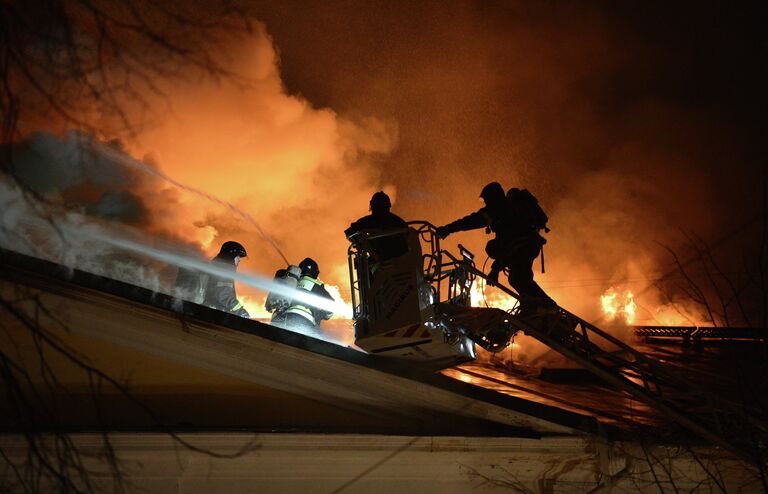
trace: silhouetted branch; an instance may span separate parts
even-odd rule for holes
[[[41,120],[52,114],[64,123],[100,136],[133,135],[142,122],[130,118],[126,110],[128,104],[148,109],[148,96],[165,96],[157,81],[174,79],[193,69],[213,79],[226,79],[243,84],[252,82],[221,62],[224,45],[235,36],[252,32],[252,22],[242,10],[222,0],[190,6],[149,1],[114,2],[91,0],[64,2],[53,0],[30,0],[26,2],[2,2],[0,8],[0,70],[0,107],[3,119],[2,145],[10,143],[28,126],[30,120]],[[116,119],[119,125],[105,127],[105,120],[93,123],[88,116],[94,112]]]
[[[500,473],[492,476],[484,474],[475,468],[462,464],[461,466],[466,470],[470,478],[475,478],[482,481],[480,487],[485,485],[505,488],[521,494],[532,494],[535,492],[530,489],[514,475],[506,469],[499,465],[489,465],[490,468]]]
[[[24,2],[0,2],[0,150],[0,171],[18,186],[31,207],[60,234],[53,216],[62,208],[18,179],[10,145],[43,123],[59,128],[73,127],[108,140],[125,135],[132,138],[142,129],[154,105],[165,104],[167,113],[170,104],[163,89],[164,85],[193,71],[215,79],[227,79],[243,85],[252,82],[221,62],[222,47],[235,36],[252,32],[252,22],[242,10],[226,1],[169,3],[155,0],[102,1],[98,0],[28,0]],[[1,296],[0,309],[28,333],[35,357],[34,368],[22,360],[22,350],[14,337],[12,328],[2,325],[9,347],[0,349],[0,384],[16,425],[27,444],[26,464],[22,468],[0,447],[0,458],[25,492],[97,492],[97,487],[79,449],[58,426],[56,396],[72,396],[52,365],[52,359],[62,360],[84,373],[98,424],[104,424],[102,397],[105,386],[116,391],[158,424],[159,416],[116,379],[90,364],[87,359],[55,334],[70,331],[36,296]],[[112,480],[114,493],[124,491],[122,470],[106,429],[102,431],[102,456]],[[251,442],[235,453],[221,453],[200,448],[171,432],[173,439],[188,449],[219,458],[235,458],[255,447]],[[94,122],[92,114],[108,117]]]

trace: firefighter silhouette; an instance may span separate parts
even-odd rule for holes
[[[486,253],[494,261],[487,277],[490,284],[498,283],[499,273],[504,269],[508,270],[508,279],[510,286],[516,290],[520,296],[520,314],[524,315],[533,311],[538,307],[555,305],[553,301],[534,280],[532,264],[539,255],[546,240],[539,234],[539,230],[546,228],[546,215],[541,219],[533,221],[532,204],[526,205],[523,201],[529,201],[528,196],[538,205],[532,195],[525,190],[525,198],[513,191],[523,192],[518,189],[511,189],[508,197],[503,188],[498,182],[491,182],[483,188],[480,195],[485,204],[481,209],[451,223],[437,228],[437,235],[443,238],[457,232],[485,228],[487,233],[493,232],[496,236],[486,244]]]
[[[208,277],[205,291],[204,304],[223,311],[232,313],[241,317],[250,317],[247,311],[237,297],[233,279],[219,276],[212,275]],[[241,258],[247,257],[246,249],[239,243],[234,241],[227,241],[222,245],[220,250],[216,257],[210,262],[216,266],[226,270],[236,271]]]

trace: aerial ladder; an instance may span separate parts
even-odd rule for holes
[[[732,403],[693,384],[669,367],[645,355],[605,331],[558,306],[551,306],[537,312],[522,314],[518,306],[510,311],[495,308],[471,306],[470,293],[472,285],[478,277],[486,280],[486,275],[475,266],[472,254],[460,245],[458,257],[442,249],[434,226],[426,221],[408,222],[408,229],[384,231],[370,230],[356,233],[348,252],[356,344],[369,353],[416,361],[435,369],[450,367],[476,359],[475,344],[494,354],[507,347],[511,338],[520,331],[536,339],[587,370],[615,388],[659,411],[676,423],[703,439],[727,450],[744,460],[757,465],[764,473],[768,451],[768,423],[762,410],[750,408],[742,403]],[[378,253],[383,240],[401,242],[396,252]],[[509,288],[497,284],[498,289],[519,301],[521,296]]]

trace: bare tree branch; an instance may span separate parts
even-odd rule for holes
[[[134,137],[143,129],[157,104],[164,104],[166,112],[171,106],[162,87],[193,71],[214,79],[226,79],[245,86],[251,82],[219,60],[222,47],[236,36],[252,32],[252,22],[244,12],[227,1],[170,4],[153,0],[130,0],[121,3],[104,0],[28,0],[24,2],[0,2],[0,149],[0,171],[17,185],[29,203],[60,235],[61,242],[67,242],[52,218],[63,208],[19,180],[11,145],[41,123],[77,128],[100,138]],[[89,363],[87,359],[56,336],[56,331],[70,331],[38,298],[29,295],[25,297],[0,297],[0,309],[22,325],[30,338],[36,362],[25,362],[9,327],[2,326],[10,344],[10,351],[0,347],[0,383],[16,425],[27,443],[26,463],[22,469],[0,447],[0,457],[25,492],[96,492],[98,488],[85,464],[84,457],[68,435],[58,429],[57,396],[72,396],[51,363],[53,358],[65,361],[85,374],[93,409],[100,424],[104,424],[102,396],[105,386],[115,390],[159,425],[162,419],[120,382]],[[115,493],[124,491],[122,470],[106,429],[102,428],[102,457],[107,465]],[[188,449],[219,458],[238,457],[256,446],[251,442],[235,453],[222,453],[198,448],[171,430],[174,440]],[[94,112],[109,118],[95,123],[90,116]]]

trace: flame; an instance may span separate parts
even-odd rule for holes
[[[246,295],[237,297],[249,314],[252,319],[259,319],[270,320],[272,315],[265,308],[266,296],[261,297],[249,296]]]
[[[518,303],[516,299],[498,290],[490,290],[483,279],[479,279],[472,287],[470,293],[471,305],[474,307],[492,307],[499,308],[506,311],[509,311],[516,307]]]
[[[630,324],[635,320],[637,306],[634,300],[633,296],[631,292],[627,291],[626,294],[624,307],[623,309],[627,319],[627,323]]]
[[[612,287],[602,295],[600,299],[603,312],[609,321],[617,319],[621,320],[627,324],[632,324],[635,320],[637,313],[637,306],[634,300],[634,296],[631,291],[627,290],[621,292]]]
[[[324,284],[325,288],[334,299],[338,301],[343,301],[346,306],[347,310],[343,313],[336,313],[331,317],[334,319],[351,319],[353,311],[351,303],[341,295],[341,291],[337,285]]]
[[[601,303],[603,311],[605,315],[612,319],[617,315],[618,309],[616,301],[618,295],[613,289],[609,289],[609,293],[607,293],[601,296]]]

